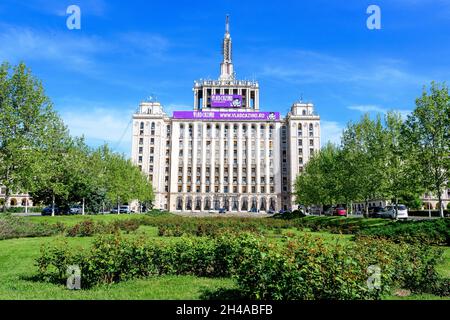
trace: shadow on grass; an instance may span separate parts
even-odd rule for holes
[[[32,274],[34,275],[20,275],[19,278],[20,280],[28,282],[52,284],[55,285],[63,285],[64,283],[58,278],[56,276],[54,277],[43,278],[41,275],[37,274]]]
[[[220,288],[214,290],[206,289],[202,290],[200,297],[201,300],[245,300],[246,298],[238,289],[234,288]]]

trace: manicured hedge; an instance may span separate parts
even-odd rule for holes
[[[7,215],[2,215],[0,218],[0,240],[29,237],[38,237],[51,236],[59,233],[63,231],[64,226],[61,224],[34,223],[30,221],[20,217],[16,217]]]
[[[244,259],[237,271],[237,280],[240,291],[250,299],[291,300],[330,299],[334,300],[371,299],[378,299],[385,295],[390,294],[394,288],[408,289],[417,293],[426,292],[438,294],[445,294],[445,280],[439,278],[435,266],[441,259],[442,251],[425,245],[412,245],[406,244],[398,245],[388,241],[370,240],[358,241],[349,245],[333,244],[326,244],[316,238],[302,237],[289,242],[286,250],[257,250],[247,251],[244,255]],[[373,268],[380,268],[380,286],[371,291],[367,282],[372,275]]]
[[[60,241],[55,244],[41,248],[41,255],[37,260],[37,265],[39,269],[39,276],[44,280],[51,281],[64,282],[66,278],[66,270],[68,266],[75,265],[79,266],[82,272],[82,284],[85,289],[101,283],[112,283],[134,278],[168,274],[205,276],[212,277],[221,277],[230,276],[241,262],[243,250],[248,247],[257,246],[256,240],[246,235],[235,238],[224,236],[214,239],[185,237],[173,242],[151,241],[143,237],[131,239],[124,238],[119,234],[101,236],[95,239],[91,248],[87,250],[79,250],[69,247],[66,241]]]
[[[43,248],[37,262],[40,278],[48,281],[65,282],[67,266],[77,265],[81,268],[82,287],[87,288],[104,283],[113,283],[135,278],[167,274],[215,277],[235,277],[240,292],[249,299],[377,299],[397,288],[408,289],[418,293],[425,292],[445,294],[444,285],[449,281],[439,278],[435,268],[442,255],[442,250],[425,245],[396,244],[385,240],[364,239],[351,244],[335,244],[325,243],[315,237],[303,236],[291,239],[287,244],[274,244],[255,234],[225,235],[215,238],[183,237],[171,242],[151,241],[144,238],[125,239],[118,234],[97,238],[91,248],[81,251],[69,247],[66,242]],[[381,283],[374,290],[370,289],[367,282],[374,267],[379,268]]]
[[[412,243],[416,242],[432,244],[443,244],[450,245],[450,219],[444,218],[439,219],[420,221],[414,221],[398,222],[382,227],[367,229],[359,231],[358,236],[361,237],[367,236],[376,238],[389,239],[398,242],[407,242]]]

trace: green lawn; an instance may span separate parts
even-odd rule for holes
[[[35,281],[33,277],[37,271],[34,262],[38,256],[42,245],[55,241],[58,237],[47,237],[45,238],[33,238],[17,239],[0,241],[0,300],[9,299],[24,299],[28,300],[35,299],[142,299],[160,299],[164,300],[173,299],[201,299],[202,295],[209,291],[213,291],[219,288],[232,288],[234,282],[230,279],[220,279],[200,278],[188,276],[166,276],[135,280],[125,282],[108,286],[100,286],[90,290],[75,291],[67,290],[65,286]],[[93,238],[65,238],[71,246],[80,247],[85,247],[89,245]],[[150,237],[156,237],[157,229],[153,227],[140,227],[139,232],[144,232]],[[163,238],[167,241],[171,241],[171,238]]]
[[[58,299],[93,299],[97,300],[108,299],[156,299],[169,300],[185,299],[190,300],[203,299],[208,292],[213,292],[220,288],[233,289],[235,284],[232,279],[221,279],[201,278],[189,276],[165,276],[134,280],[112,285],[104,285],[96,287],[90,290],[74,291],[67,290],[64,285],[58,285],[37,281],[33,279],[37,272],[34,260],[40,255],[40,246],[54,241],[59,237],[46,237],[44,238],[25,238],[0,241],[0,300],[9,299],[43,299],[47,300]],[[33,222],[54,222],[59,221],[71,225],[89,217],[75,216],[64,216],[62,217],[29,217]],[[351,241],[352,235],[338,235],[325,232],[310,233],[327,241]],[[145,233],[147,237],[160,239],[173,242],[174,238],[157,236],[157,227],[141,226],[137,233]],[[439,270],[445,277],[450,277],[450,250],[448,246],[445,250],[444,262],[439,266]],[[65,238],[71,246],[80,247],[89,246],[93,238]],[[111,221],[115,219],[128,219],[139,215],[106,215],[104,216],[88,216],[95,220]],[[296,234],[303,232],[295,229],[284,229],[281,234],[272,232],[268,235],[276,241],[282,241],[289,232]],[[415,299],[424,300],[441,298],[431,295],[414,295],[409,297],[387,297],[387,299]],[[137,235],[125,235],[132,238]]]
[[[30,221],[37,222],[44,222],[53,223],[60,222],[69,225],[74,225],[79,222],[87,219],[91,219],[95,221],[99,221],[110,222],[116,220],[126,220],[131,218],[135,218],[139,219],[143,216],[139,214],[106,214],[104,215],[89,215],[81,216],[83,215],[65,216],[58,216],[54,217],[50,216],[37,216],[27,217]]]

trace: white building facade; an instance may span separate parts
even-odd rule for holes
[[[132,144],[132,160],[149,178],[154,188],[155,196],[154,207],[171,211],[187,211],[197,212],[223,209],[237,212],[258,211],[262,212],[297,209],[296,203],[293,195],[296,178],[312,155],[320,149],[320,117],[314,113],[314,104],[299,102],[293,104],[289,113],[284,118],[277,112],[260,111],[259,84],[255,81],[236,80],[232,60],[232,44],[227,16],[226,30],[223,42],[223,58],[219,80],[194,81],[194,102],[192,111],[175,111],[171,117],[165,113],[162,104],[154,101],[142,102],[133,117]]]

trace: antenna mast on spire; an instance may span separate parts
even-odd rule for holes
[[[230,31],[229,20],[229,15],[226,15],[226,19],[225,34],[223,41],[222,49],[223,57],[223,61],[221,64],[221,69],[220,80],[233,80],[235,77],[232,61],[232,44],[231,37],[229,31]]]
[[[226,34],[229,34],[229,16],[227,13],[226,18]]]

